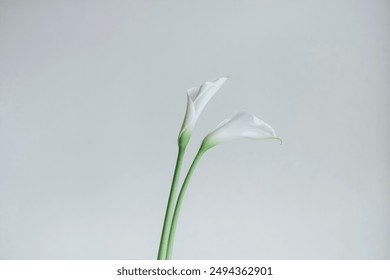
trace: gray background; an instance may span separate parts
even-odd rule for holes
[[[223,119],[240,110],[252,112],[272,125],[285,143],[281,146],[276,142],[237,141],[218,146],[206,154],[193,178],[183,206],[178,228],[174,254],[175,259],[390,259],[390,186],[389,127],[390,1],[327,1],[247,1],[140,1],[68,1],[0,1],[0,259],[151,259],[156,257],[164,212],[177,151],[176,139],[185,112],[187,88],[227,75],[232,77],[209,104],[199,120],[186,157],[186,169],[204,135]]]

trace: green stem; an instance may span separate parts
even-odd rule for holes
[[[171,226],[174,207],[176,198],[177,188],[178,183],[180,175],[180,171],[182,166],[183,158],[185,151],[186,146],[179,145],[179,147],[177,159],[173,178],[167,206],[164,221],[160,242],[157,260],[164,260],[166,256],[169,234]]]
[[[168,243],[167,253],[166,254],[166,258],[164,258],[168,260],[171,259],[176,228],[180,211],[184,196],[190,180],[195,169],[199,161],[206,150],[202,146],[199,150],[194,160],[193,161],[184,181],[177,200],[176,205],[173,216],[172,224],[171,225]]]

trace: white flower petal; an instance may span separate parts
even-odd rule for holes
[[[213,82],[206,82],[202,85],[200,87],[198,93],[195,98],[194,102],[198,116],[200,115],[204,108],[210,100],[226,81],[228,77],[223,77]]]
[[[188,97],[189,96],[190,97],[193,102],[194,102],[199,91],[200,87],[193,87],[187,90]]]
[[[189,94],[187,94],[187,105],[185,119],[182,125],[182,127],[180,131],[179,138],[180,138],[185,131],[189,130],[189,128],[193,128],[194,124],[190,123],[195,121],[195,107],[193,102]]]
[[[231,118],[227,119],[223,121],[211,132],[206,136],[203,142],[204,146],[208,149],[216,145],[228,141],[243,138],[259,140],[268,139],[279,139],[276,135],[275,130],[269,125],[263,121],[251,114],[246,112],[239,112]]]
[[[188,97],[187,102],[187,108],[186,113],[179,136],[179,140],[183,133],[187,131],[191,132],[195,124],[201,113],[207,104],[210,100],[221,87],[229,77],[223,77],[213,82],[206,82],[200,86],[191,88],[187,90]]]

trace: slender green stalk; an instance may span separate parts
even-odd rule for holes
[[[166,254],[168,243],[170,228],[171,228],[172,218],[176,198],[177,188],[178,183],[184,155],[186,146],[179,145],[179,147],[177,159],[174,173],[172,183],[165,215],[163,227],[161,237],[157,260],[165,260]]]
[[[176,229],[179,215],[184,196],[190,180],[195,169],[199,161],[206,150],[202,146],[199,150],[187,174],[177,199],[176,206],[174,211],[173,218],[170,230],[169,238],[168,242],[168,246],[165,259],[167,260],[171,259]]]

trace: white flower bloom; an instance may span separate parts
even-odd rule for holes
[[[223,77],[213,82],[206,82],[198,87],[194,87],[187,90],[187,107],[185,117],[181,129],[179,136],[179,142],[183,142],[185,146],[188,142],[195,124],[201,113],[207,104],[210,100],[216,93],[226,81],[229,77]]]
[[[214,130],[207,135],[203,141],[202,146],[203,149],[206,150],[215,146],[221,143],[232,140],[244,138],[251,139],[259,140],[272,139],[278,139],[281,143],[281,139],[277,137],[274,129],[269,125],[263,121],[251,114],[246,112],[239,112],[231,118],[226,119],[219,124]]]

